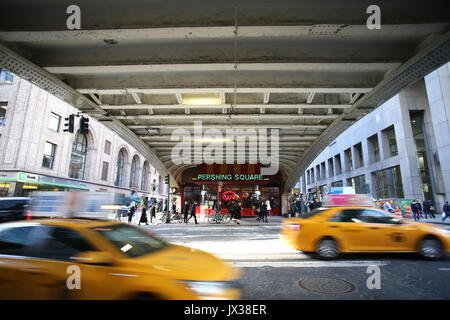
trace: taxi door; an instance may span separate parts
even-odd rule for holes
[[[121,293],[126,290],[125,279],[117,276],[117,268],[109,265],[92,265],[74,260],[73,257],[82,252],[93,251],[97,250],[76,231],[65,227],[51,226],[44,226],[45,232],[41,233],[41,238],[37,246],[32,265],[28,270],[24,270],[23,273],[32,288],[33,295],[33,299],[116,299],[121,297]]]
[[[370,229],[373,230],[372,245],[373,249],[377,251],[410,251],[414,244],[416,228],[404,221],[379,210],[367,209],[362,215],[363,220],[366,220]]]
[[[344,209],[340,211],[327,222],[327,233],[332,236],[336,237],[342,246],[341,250],[346,251],[365,251],[370,250],[372,242],[371,240],[373,232],[366,223],[361,220],[361,215],[364,211],[364,209],[359,209],[356,208],[352,209]]]

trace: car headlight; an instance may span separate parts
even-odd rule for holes
[[[202,297],[211,297],[224,295],[226,290],[234,289],[238,289],[236,282],[232,281],[179,281],[195,294]]]

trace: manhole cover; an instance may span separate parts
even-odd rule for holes
[[[338,294],[349,293],[354,291],[355,287],[353,284],[345,280],[332,278],[305,278],[298,281],[299,286],[307,290],[320,293],[327,294]]]

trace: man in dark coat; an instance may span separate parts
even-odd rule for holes
[[[430,205],[428,201],[429,200],[424,200],[423,203],[423,212],[425,216],[425,219],[428,219],[428,215],[430,215],[431,217],[430,210]]]
[[[271,215],[274,215],[275,213],[275,201],[273,196],[272,198],[271,196],[270,201]]]
[[[152,223],[152,219],[155,218],[156,221],[156,203],[152,203],[152,205],[150,211],[150,223]]]
[[[235,202],[233,210],[233,216],[235,220],[236,224],[240,224],[241,214],[241,207],[240,202]]]
[[[197,201],[195,201],[192,205],[190,209],[190,216],[188,220],[189,223],[190,218],[194,217],[195,223],[196,224],[198,224],[196,217],[196,213]]]
[[[421,207],[420,203],[415,200],[411,203],[411,209],[413,213],[414,217],[414,221],[420,221]]]
[[[140,223],[145,223],[147,226],[148,224],[147,218],[147,214],[148,198],[147,197],[142,197],[141,206],[141,217],[138,224],[140,225]]]
[[[265,202],[262,202],[261,207],[261,217],[262,221],[267,223],[268,221],[267,222],[268,211],[267,206]]]
[[[186,223],[188,223],[189,206],[189,204],[187,200],[184,202],[183,209],[184,223],[188,224]]]

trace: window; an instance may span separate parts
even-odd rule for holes
[[[362,145],[363,144],[359,143],[354,146],[354,153],[355,167],[358,168],[363,167],[364,165],[363,153],[362,149]]]
[[[105,140],[104,153],[108,155],[110,155],[111,146],[111,142],[107,140]]]
[[[369,192],[369,190],[367,190],[365,180],[365,175],[359,175],[361,176],[354,177],[349,179],[349,183],[354,189],[356,194],[368,194]]]
[[[52,143],[48,142],[45,142],[44,150],[44,154],[43,159],[42,166],[48,168],[52,169],[53,168],[55,153],[56,145]]]
[[[342,174],[341,161],[341,159],[340,154],[338,154],[334,157],[335,163],[335,174],[338,175]]]
[[[0,102],[0,126],[5,126],[6,124],[6,112],[8,107],[8,103],[6,102]]]
[[[13,79],[13,75],[8,71],[4,69],[1,69],[0,74],[0,84],[12,84]]]
[[[102,168],[101,179],[101,180],[106,181],[107,181],[108,174],[109,164],[108,162],[103,162]]]
[[[43,236],[43,243],[40,249],[34,256],[46,259],[63,260],[70,260],[70,258],[79,253],[89,251],[97,251],[87,242],[86,242],[82,236],[76,232],[70,229],[62,227],[45,227],[49,231],[41,236]]]
[[[130,188],[133,187],[137,187],[138,185],[137,181],[138,179],[139,162],[139,158],[136,156],[134,156],[132,162],[131,166],[130,183]]]
[[[338,181],[331,183],[331,187],[343,187],[343,181],[341,180],[339,181]]]
[[[331,158],[329,159],[328,160],[328,178],[330,178],[334,176],[334,170],[333,159]]]
[[[125,163],[126,159],[126,153],[125,149],[121,149],[118,155],[117,161],[116,164],[116,169],[115,180],[114,184],[117,186],[123,186],[124,170]]]
[[[142,170],[141,190],[148,191],[148,184],[149,174],[150,170],[149,165],[147,161],[144,162],[143,172]]]
[[[85,166],[87,151],[87,139],[86,134],[80,132],[80,129],[76,134],[72,147],[71,157],[69,171],[69,177],[77,179],[83,179],[84,177]]]
[[[26,226],[22,227],[11,228],[4,230],[0,232],[0,254],[11,255],[23,255],[26,247],[32,243],[30,235],[32,230],[36,228],[33,226]]]
[[[388,213],[376,210],[371,210],[367,209],[362,212],[360,218],[362,222],[367,223],[388,224],[402,224],[401,220],[397,218],[394,216],[389,215]]]
[[[344,152],[345,170],[348,171],[349,171],[353,170],[352,155],[350,147],[349,149],[345,150]]]
[[[360,217],[362,213],[365,210],[357,209],[348,209],[340,212],[337,215],[330,219],[331,222],[339,222],[352,223],[356,223],[361,222]]]
[[[371,163],[378,162],[380,159],[380,153],[377,134],[374,135],[368,138],[369,153],[371,158]]]
[[[166,242],[159,240],[140,230],[131,226],[120,224],[119,225],[115,225],[93,229],[114,245],[118,249],[119,249],[127,256],[131,258],[138,257],[152,253],[168,246]]]
[[[400,166],[394,167],[379,171],[373,172],[373,178],[375,182],[376,195],[378,199],[397,198],[403,198],[404,196],[401,175],[400,170]]]
[[[389,156],[393,157],[394,156],[398,155],[398,151],[397,147],[395,131],[394,126],[390,126],[390,127],[386,129],[382,132],[386,139],[389,146]]]
[[[60,124],[61,117],[58,115],[52,112],[51,112],[49,121],[48,126],[48,128],[54,131],[59,132]]]

